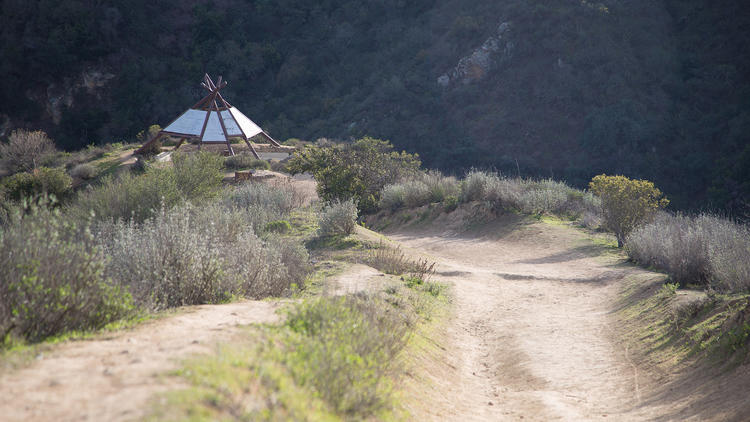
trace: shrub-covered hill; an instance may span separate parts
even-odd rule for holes
[[[617,173],[656,181],[677,208],[723,207],[745,214],[750,193],[750,30],[750,13],[743,1],[657,0],[513,0],[499,1],[437,0],[321,1],[193,1],[94,0],[38,1],[5,0],[0,15],[0,122],[4,130],[21,125],[45,129],[66,149],[131,137],[153,123],[164,124],[202,94],[197,84],[205,71],[228,79],[227,98],[279,138],[358,137],[365,134],[390,139],[399,147],[420,153],[426,165],[455,171],[478,165],[530,175],[564,178],[580,187],[598,172]]]

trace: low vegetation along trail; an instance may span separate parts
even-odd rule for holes
[[[689,403],[652,399],[658,385],[631,361],[629,348],[613,337],[613,310],[623,278],[644,271],[623,263],[622,259],[605,253],[582,233],[565,227],[510,218],[484,227],[481,234],[435,232],[436,223],[424,230],[390,233],[390,237],[404,246],[408,252],[429,257],[437,263],[436,279],[452,285],[453,305],[446,319],[429,336],[438,347],[417,358],[403,402],[414,420],[669,420]],[[195,353],[208,352],[217,341],[231,341],[238,325],[279,321],[278,302],[250,301],[221,305],[192,307],[107,337],[62,344],[38,357],[33,363],[3,375],[0,384],[0,420],[137,420],[148,413],[149,401],[159,392],[178,387],[175,377],[160,376],[177,367],[181,359]],[[350,280],[332,286],[339,295],[378,284],[380,273],[359,264],[342,276]]]
[[[649,420],[662,418],[672,413],[671,404],[642,403],[649,379],[630,361],[628,348],[617,346],[610,323],[619,288],[618,281],[639,270],[623,263],[618,258],[601,256],[601,250],[581,233],[567,228],[542,223],[524,224],[507,222],[485,232],[493,235],[458,235],[432,231],[389,233],[390,237],[415,252],[426,253],[439,264],[436,278],[453,285],[454,307],[445,331],[435,334],[435,341],[443,351],[415,371],[415,393],[419,400],[409,400],[414,420]]]

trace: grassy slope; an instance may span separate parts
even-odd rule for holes
[[[704,2],[699,0],[503,1],[443,0],[311,3],[297,0],[240,2],[235,0],[206,4],[196,1],[173,4],[133,0],[124,5],[81,0],[46,5],[20,2],[6,4],[2,16],[4,60],[0,69],[1,93],[26,92],[22,98],[4,98],[13,125],[47,128],[61,145],[73,147],[131,137],[152,123],[164,124],[195,101],[202,72],[221,73],[231,83],[225,90],[230,100],[278,138],[369,135],[392,139],[396,145],[420,153],[429,166],[456,170],[479,163],[514,172],[517,159],[525,175],[563,176],[580,186],[598,172],[607,171],[655,180],[681,208],[701,208],[709,198],[718,206],[736,207],[747,191],[748,77],[748,15],[741,1]],[[503,20],[513,22],[508,39],[514,43],[512,58],[477,83],[441,89],[435,80],[486,40]],[[115,76],[100,87],[73,87],[83,72],[92,69]],[[72,108],[62,107],[61,124],[55,125],[47,111],[50,100],[67,92],[72,92]]]
[[[325,333],[310,337],[296,331],[293,325],[283,323],[278,326],[249,326],[230,343],[218,345],[214,353],[207,356],[198,356],[185,362],[183,368],[173,374],[188,382],[192,387],[166,394],[156,402],[151,420],[287,420],[337,420],[353,418],[402,419],[406,417],[405,406],[398,401],[402,394],[396,383],[414,362],[430,345],[425,343],[425,333],[433,329],[441,319],[448,299],[444,288],[433,283],[409,286],[397,275],[386,275],[382,280],[382,285],[368,295],[369,312],[395,312],[406,317],[394,326],[387,325],[364,333],[334,330],[333,343],[321,343]],[[331,313],[327,317],[342,321],[343,325],[356,325],[362,314],[342,312],[346,299],[326,297],[324,285],[333,277],[340,276],[351,263],[370,262],[374,250],[387,247],[387,239],[367,229],[358,228],[355,234],[322,239],[315,236],[316,223],[311,212],[296,212],[291,219],[293,230],[286,235],[305,239],[317,269],[295,296],[297,300],[286,309],[291,315],[302,309]],[[396,360],[382,379],[374,379],[371,372],[382,357],[377,350],[370,353],[353,353],[349,348],[364,341],[385,344],[395,341],[389,334],[401,324],[406,324],[406,349],[395,355]],[[313,366],[338,362],[342,355],[351,356],[344,359],[347,364],[322,385],[311,379],[307,359],[324,359]],[[368,364],[345,366],[351,362],[364,359]],[[345,387],[337,376],[345,377]],[[330,393],[340,388],[348,392]]]

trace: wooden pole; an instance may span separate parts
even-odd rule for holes
[[[262,135],[270,141],[272,145],[279,147],[281,146],[277,141],[272,138],[264,131],[261,131]]]
[[[180,147],[184,142],[186,139],[185,137],[181,137],[174,149],[174,151],[175,151],[180,148]]]
[[[249,148],[251,152],[254,156],[257,159],[261,159],[259,155],[248,139],[245,139],[245,141]]]
[[[201,145],[203,142],[203,138],[210,116],[211,111],[210,106],[211,103],[209,101],[209,109],[207,112],[201,132],[199,136],[199,145],[198,149],[200,150],[201,149]],[[215,91],[212,95],[212,99],[215,99],[216,95],[219,91]]]
[[[165,136],[165,134],[161,132],[159,132],[153,136],[150,140],[145,143],[139,148],[133,152],[134,156],[136,154],[140,154],[142,153],[144,149],[164,136]]]

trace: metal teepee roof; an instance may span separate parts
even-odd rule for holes
[[[137,154],[152,143],[164,136],[173,136],[181,138],[176,149],[187,139],[198,139],[201,144],[226,143],[231,155],[235,155],[229,138],[243,138],[256,158],[260,157],[249,141],[250,138],[260,134],[266,138],[275,146],[281,146],[249,118],[226,101],[219,91],[227,85],[220,75],[216,84],[209,75],[205,74],[201,85],[210,93],[179,116],[136,151]]]

